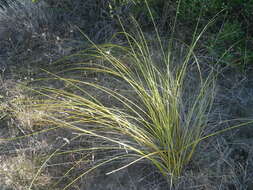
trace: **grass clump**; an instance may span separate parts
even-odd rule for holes
[[[22,181],[17,186],[23,186],[27,189],[36,189],[44,184],[39,180],[45,168],[56,181],[51,187],[52,190],[58,187],[62,189],[83,189],[81,182],[85,173],[92,177],[92,171],[100,167],[108,174],[117,172],[138,162],[144,162],[151,165],[173,184],[183,173],[198,152],[199,143],[206,138],[227,130],[212,133],[213,125],[212,120],[212,106],[215,93],[215,76],[212,72],[212,68],[202,65],[194,51],[196,45],[206,28],[198,35],[196,28],[192,40],[188,46],[171,36],[168,40],[160,36],[155,26],[155,35],[145,34],[135,19],[132,26],[137,28],[130,33],[123,26],[123,32],[119,33],[123,45],[113,44],[96,45],[87,37],[92,44],[91,48],[77,53],[59,61],[57,63],[70,61],[69,65],[64,63],[63,70],[56,74],[48,73],[51,77],[39,81],[35,80],[41,87],[44,82],[47,86],[35,89],[26,96],[27,91],[13,89],[13,93],[0,95],[0,120],[8,119],[16,123],[18,130],[17,138],[0,139],[0,142],[18,140],[25,137],[31,137],[31,141],[24,141],[24,145],[29,145],[26,153],[39,154],[40,167],[34,166],[32,159],[27,160],[21,156],[15,157],[12,161],[13,155],[6,155],[6,170],[1,170],[7,178],[14,178],[9,182]],[[240,29],[240,24],[235,21],[232,26],[230,22],[224,24],[214,38],[206,41],[210,55],[231,62],[236,58],[232,56],[232,51],[244,53],[247,60],[246,51],[243,46],[232,48],[246,34]],[[137,2],[140,7],[135,13],[148,14],[148,23],[158,20],[159,15],[153,13],[157,9],[147,7],[144,12],[141,2]],[[118,12],[113,10],[119,5],[132,7],[127,4],[131,1],[110,1],[109,6],[110,17],[115,18]],[[73,4],[67,0],[62,4],[55,3],[56,9],[80,9],[79,3]],[[204,157],[206,173],[213,175],[220,172],[220,164],[217,160],[219,169],[209,170]],[[39,147],[43,144],[33,145],[45,138],[45,146]],[[33,137],[37,134],[52,131],[44,136]],[[28,178],[24,177],[27,173],[32,174]],[[176,12],[179,19],[182,12]],[[223,53],[228,47],[231,51]],[[35,91],[40,95],[33,97]],[[84,60],[80,63],[72,63],[76,61]],[[226,153],[228,160],[231,153]],[[176,30],[175,24],[171,33]],[[80,79],[79,71],[84,78]],[[145,2],[157,3],[151,0]],[[7,142],[4,148],[9,148]],[[237,32],[230,32],[231,28]],[[230,39],[231,43],[224,43]],[[41,130],[41,126],[45,127],[45,130]],[[53,182],[48,178],[48,183]],[[210,167],[215,168],[213,163]],[[167,24],[162,22],[161,26]],[[228,152],[224,147],[224,152]]]
[[[159,52],[160,56],[154,56],[154,50],[151,43],[135,21],[136,31],[134,35],[126,32],[124,28],[123,35],[127,42],[127,45],[106,44],[102,45],[95,45],[84,53],[92,61],[81,63],[64,71],[64,76],[51,74],[53,80],[61,81],[69,87],[61,89],[45,87],[38,90],[39,94],[48,98],[43,103],[32,105],[33,109],[48,114],[42,118],[48,123],[73,131],[79,135],[89,137],[89,141],[94,140],[91,150],[109,151],[117,149],[116,155],[108,154],[109,158],[82,173],[66,185],[64,189],[69,187],[84,175],[98,167],[117,160],[128,160],[128,162],[109,172],[107,174],[113,173],[142,160],[147,160],[153,165],[168,179],[174,180],[181,175],[185,167],[192,159],[200,142],[207,137],[206,130],[209,121],[215,90],[215,76],[211,73],[203,75],[198,60],[193,51],[202,33],[193,37],[193,43],[189,46],[181,45],[181,63],[176,62],[172,54],[176,52],[172,47],[177,45],[171,37],[168,43],[164,44],[156,29],[156,52]],[[67,77],[67,72],[79,71],[87,73],[91,72],[103,77],[118,81],[116,87],[108,87],[103,79],[94,81],[76,79],[76,77]],[[58,154],[56,150],[47,161]],[[197,80],[191,80],[193,72]]]

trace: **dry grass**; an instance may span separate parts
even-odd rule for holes
[[[17,190],[26,190],[29,186],[30,182],[33,178],[36,173],[37,169],[35,168],[37,167],[35,162],[26,157],[24,154],[19,154],[21,155],[10,157],[12,158],[4,159],[2,157],[0,162],[1,166],[0,173],[1,177],[1,181],[2,185],[7,185],[5,186],[11,187]],[[37,189],[43,189],[47,188],[50,183],[51,179],[50,177],[45,174],[41,174],[43,175],[38,176],[35,182],[35,186],[33,186]]]
[[[0,172],[3,183],[15,189],[76,189],[85,188],[92,189],[110,189],[114,188],[139,190],[144,189],[176,189],[180,190],[187,189],[244,189],[250,187],[250,182],[253,161],[247,157],[242,161],[237,159],[238,155],[233,153],[238,149],[231,146],[229,142],[221,137],[213,138],[207,141],[201,142],[206,138],[227,130],[214,132],[216,125],[212,107],[216,91],[215,87],[216,79],[210,68],[207,72],[194,52],[195,46],[205,29],[198,35],[194,33],[192,45],[187,46],[182,43],[176,42],[171,37],[167,43],[160,37],[156,28],[156,35],[149,37],[141,30],[137,23],[133,23],[137,26],[134,34],[127,33],[124,28],[121,38],[128,42],[124,45],[112,44],[97,45],[92,42],[92,48],[79,52],[88,61],[75,64],[63,65],[65,69],[55,74],[48,72],[49,78],[36,80],[34,84],[39,86],[34,88],[19,86],[4,89],[9,93],[0,93],[0,120],[8,119],[17,127],[18,131],[13,138],[0,139],[11,142],[16,146],[21,144],[15,140],[30,136],[32,140],[24,141],[22,145],[28,145],[29,151],[16,151],[14,155],[7,154],[1,157],[1,163]],[[33,136],[45,126],[44,135],[41,140]],[[107,173],[107,176],[97,177],[99,172]],[[47,132],[55,127],[63,130]],[[34,143],[38,143],[42,147],[36,150]],[[78,80],[80,72],[86,76]],[[124,175],[133,168],[132,174]],[[115,179],[117,183],[110,184]],[[86,185],[84,177],[88,180]],[[23,152],[28,152],[26,157]],[[154,173],[155,177],[149,178]],[[91,183],[99,183],[97,186]],[[143,165],[144,169],[138,168]],[[126,186],[126,179],[129,179]]]

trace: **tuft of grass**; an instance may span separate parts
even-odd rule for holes
[[[138,162],[143,161],[150,163],[172,184],[182,175],[185,168],[190,163],[197,151],[199,144],[206,138],[228,130],[226,129],[216,132],[212,132],[212,106],[215,94],[215,82],[216,76],[211,69],[207,72],[203,68],[194,52],[197,43],[205,30],[212,21],[202,30],[200,34],[194,33],[192,43],[188,46],[184,44],[173,38],[173,34],[168,40],[164,40],[159,34],[157,27],[155,26],[155,37],[148,38],[136,21],[132,21],[136,27],[135,33],[129,33],[123,26],[123,32],[119,33],[126,43],[122,45],[114,44],[97,45],[87,38],[93,45],[90,49],[80,52],[79,56],[86,57],[87,62],[72,64],[64,70],[56,74],[48,72],[51,77],[43,80],[49,80],[50,86],[33,89],[33,93],[37,92],[40,96],[32,98],[21,95],[12,99],[8,111],[24,126],[28,126],[31,130],[34,126],[45,125],[51,129],[33,132],[29,135],[0,140],[9,141],[33,135],[58,128],[64,128],[68,133],[65,138],[60,138],[66,142],[54,150],[52,154],[42,158],[43,162],[39,168],[28,168],[32,176],[24,180],[26,189],[37,188],[43,169],[56,165],[61,165],[71,164],[70,168],[62,174],[50,188],[55,190],[57,185],[65,189],[72,187],[85,175],[100,167],[107,166],[113,163],[111,170],[107,171],[108,175],[114,173]],[[66,154],[71,162],[54,163],[60,156],[64,157]],[[79,72],[90,78],[78,79],[77,72]],[[148,6],[146,7],[154,24],[154,19]],[[30,162],[25,162],[21,164],[28,167]],[[76,141],[83,143],[78,144],[79,149],[76,149]],[[16,167],[15,163],[9,162],[10,166]],[[22,173],[21,178],[26,171],[18,168]],[[52,87],[57,84],[61,84],[59,88]],[[245,123],[230,128],[241,127]],[[40,85],[45,81],[39,80]],[[87,163],[91,163],[86,170]],[[78,173],[72,172],[76,168]],[[84,148],[84,139],[87,146]],[[112,81],[109,85],[107,80]],[[11,176],[16,177],[15,173]]]
[[[206,131],[210,117],[215,90],[215,75],[211,72],[203,76],[202,71],[197,58],[193,51],[206,26],[199,35],[194,34],[192,44],[187,47],[181,63],[175,63],[173,56],[173,38],[169,39],[168,43],[163,43],[156,27],[156,44],[161,55],[158,60],[152,55],[152,47],[136,21],[136,31],[134,35],[127,33],[124,27],[122,33],[127,42],[127,45],[106,44],[102,45],[93,44],[93,48],[86,51],[86,55],[92,60],[99,60],[101,64],[97,62],[80,63],[78,67],[73,67],[64,71],[64,77],[50,73],[53,80],[59,80],[65,83],[72,90],[49,87],[43,87],[36,91],[46,99],[40,104],[31,105],[33,109],[46,114],[42,118],[48,123],[73,131],[78,134],[93,137],[94,141],[91,149],[105,151],[117,149],[116,155],[109,155],[108,159],[83,172],[64,187],[65,190],[86,174],[99,167],[118,160],[128,160],[128,164],[124,164],[106,174],[111,174],[142,160],[147,160],[153,165],[168,179],[174,180],[181,175],[185,167],[192,159],[200,142],[207,137]],[[104,81],[98,81],[80,80],[66,75],[67,71],[71,72],[75,71],[90,72],[120,81],[127,90],[122,90],[119,85],[113,89],[105,85]],[[46,161],[43,165],[59,153],[57,149]],[[192,72],[197,76],[197,80],[190,82]],[[107,142],[106,145],[100,146],[101,140]],[[30,189],[33,185],[31,182]]]

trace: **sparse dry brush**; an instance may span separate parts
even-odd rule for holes
[[[19,132],[14,137],[6,138],[0,138],[0,143],[16,142],[23,145],[23,149],[29,149],[8,159],[4,159],[0,154],[0,173],[5,181],[11,187],[18,189],[78,189],[82,188],[91,189],[91,185],[84,184],[86,176],[90,181],[97,171],[102,171],[106,175],[113,175],[141,163],[158,173],[157,177],[164,180],[168,189],[187,189],[191,185],[200,184],[205,189],[217,187],[209,177],[218,178],[214,172],[222,170],[223,165],[215,162],[217,170],[211,168],[210,160],[200,159],[203,171],[194,171],[194,159],[199,158],[203,147],[211,148],[202,142],[207,138],[238,127],[252,123],[251,119],[244,123],[240,123],[229,128],[216,129],[216,127],[230,122],[219,122],[213,106],[216,93],[216,81],[220,71],[210,65],[204,64],[194,51],[203,34],[216,18],[212,19],[198,34],[198,24],[192,37],[192,42],[188,45],[175,38],[174,34],[177,21],[177,15],[172,30],[172,34],[167,38],[161,36],[150,8],[145,0],[149,16],[154,26],[154,34],[145,33],[136,20],[132,19],[130,31],[119,18],[118,24],[122,26],[122,32],[117,33],[112,40],[118,43],[97,44],[80,30],[86,40],[90,42],[90,47],[51,64],[54,71],[43,70],[45,78],[37,78],[30,83],[22,84],[12,89],[13,94],[7,98],[6,94],[0,93],[0,101],[6,99],[5,103],[0,104],[0,120],[6,116],[10,119],[15,121]],[[67,0],[61,5],[49,0],[46,2],[58,10],[63,9],[69,9],[75,11],[79,5],[87,8],[88,5],[79,1],[72,4]],[[45,30],[40,31],[40,20],[24,23],[24,35],[29,33],[41,35]],[[215,149],[211,151],[216,157],[219,151],[223,163],[232,163],[222,151],[229,147],[226,143],[220,144],[220,138]],[[225,170],[230,172],[222,177],[227,184],[232,177],[238,183],[236,187],[241,188],[236,172],[232,167]],[[13,7],[6,12],[0,12],[0,34],[7,29],[1,29],[1,22],[6,23]],[[187,178],[190,170],[197,173],[196,178]],[[24,16],[33,15],[28,6],[24,9],[30,13]],[[242,166],[238,171],[245,172],[247,168]],[[43,3],[36,5],[42,12]],[[204,166],[207,162],[210,171],[206,171]],[[20,37],[14,35],[17,45]],[[40,148],[35,149],[35,141]],[[206,179],[197,183],[192,181]],[[29,136],[31,140],[22,140]],[[72,13],[65,16],[70,18]],[[46,18],[42,13],[42,20]],[[82,60],[75,64],[75,60]],[[186,179],[182,183],[183,175]],[[246,176],[242,181],[246,182]],[[88,4],[93,8],[93,4]]]

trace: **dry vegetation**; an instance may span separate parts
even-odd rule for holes
[[[192,31],[197,28],[189,27],[179,13],[176,25],[172,26],[168,15],[175,15],[178,8],[175,3],[170,6],[166,4],[161,15],[154,14],[156,3],[148,1],[151,5],[142,13],[129,1],[111,1],[109,8],[105,1],[97,2],[90,0],[84,2],[77,0],[73,2],[66,0],[60,4],[50,0],[33,3],[28,0],[0,9],[0,185],[0,189],[17,190],[33,189],[40,190],[74,189],[79,190],[190,190],[253,190],[253,132],[252,128],[253,82],[250,65],[242,72],[235,71],[240,67],[223,66],[224,62],[232,61],[233,56],[227,56],[230,50],[221,55],[220,49],[214,49],[215,55],[209,52],[211,45],[206,49],[207,36],[206,31],[219,17],[207,21],[204,26],[201,19],[197,30],[190,35],[181,29]],[[138,15],[137,21],[128,19],[127,12],[133,9],[133,16]],[[174,38],[163,35],[168,31],[174,31]],[[164,22],[153,25],[161,16]],[[237,52],[241,49],[233,46],[233,50]],[[118,3],[122,3],[121,7],[116,10]],[[122,20],[115,19],[118,15]],[[80,12],[81,7],[86,11]],[[216,40],[218,44],[224,43]]]

